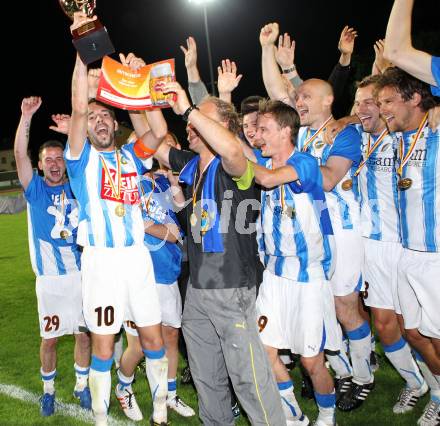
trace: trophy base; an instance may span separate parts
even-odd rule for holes
[[[116,52],[105,27],[101,27],[89,31],[78,37],[73,39],[72,41],[83,63],[87,65],[100,59],[107,55]]]

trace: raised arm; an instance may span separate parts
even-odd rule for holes
[[[243,153],[240,142],[236,136],[225,127],[205,115],[197,109],[193,108],[188,117],[192,125],[211,148],[220,156],[224,170],[232,177],[240,177],[245,173],[247,166],[247,161]],[[186,94],[178,82],[171,82],[164,85],[164,92],[172,92],[176,94],[176,100],[171,102],[174,112],[179,115],[183,115],[191,106]]]
[[[14,153],[19,180],[25,191],[32,179],[33,171],[31,161],[28,154],[28,149],[31,121],[34,114],[39,108],[41,105],[42,101],[40,97],[30,97],[28,98],[24,98],[21,105],[21,118],[17,128],[14,145]]]
[[[197,65],[197,46],[194,38],[190,36],[186,41],[187,47],[181,46],[180,47],[185,56],[185,66],[187,71],[188,83],[188,89],[193,103],[196,104],[200,103],[203,99],[209,95],[208,91],[205,85],[201,79],[199,71]]]
[[[232,93],[238,85],[242,77],[241,74],[237,76],[237,67],[234,61],[230,61],[229,59],[221,60],[221,66],[218,66],[218,80],[217,82],[219,94],[219,98],[227,102],[232,103]]]
[[[264,85],[268,94],[271,99],[279,100],[288,104],[292,105],[285,83],[283,79],[276,61],[275,53],[276,51],[275,43],[278,37],[279,31],[278,23],[271,23],[266,25],[261,29],[259,38],[262,49],[262,72]]]
[[[419,79],[431,85],[437,85],[431,70],[432,55],[416,49],[412,46],[411,31],[411,18],[414,0],[395,0],[388,23],[386,34],[384,57],[398,67]]]
[[[334,105],[337,105],[341,103],[350,74],[350,65],[352,56],[354,49],[355,38],[357,37],[357,32],[352,28],[345,26],[341,33],[338,45],[338,49],[340,53],[340,57],[338,62],[333,69],[327,81],[332,85],[334,93]]]
[[[88,114],[88,76],[87,67],[83,62],[77,53],[72,79],[72,112],[68,139],[71,157],[74,158],[79,156],[83,148],[87,134]],[[74,21],[70,28],[71,32],[85,23],[93,21],[97,17],[89,18],[84,12],[75,12],[74,17]]]
[[[278,46],[275,53],[275,57],[278,64],[281,67],[283,75],[290,81],[295,88],[299,87],[303,81],[300,77],[297,70],[294,62],[295,54],[295,41],[290,39],[290,34],[286,33],[283,35],[279,35]]]
[[[385,41],[381,39],[377,41],[373,46],[375,54],[375,60],[372,67],[372,75],[376,75],[381,74],[388,68],[393,66],[392,63],[384,58]]]

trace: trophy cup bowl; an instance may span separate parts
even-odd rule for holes
[[[87,23],[72,31],[73,40],[72,41],[82,61],[87,65],[101,58],[114,52],[115,50],[106,29],[98,19]],[[75,12],[84,12],[88,17],[92,17],[96,6],[96,0],[59,0],[59,4],[66,15],[72,20]]]

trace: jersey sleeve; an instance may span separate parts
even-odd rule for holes
[[[340,132],[336,137],[333,144],[328,157],[337,156],[352,160],[355,166],[359,163],[361,156],[361,137],[357,130],[354,126],[350,125]]]
[[[436,96],[440,97],[440,57],[438,57],[432,56],[431,67],[432,74],[436,82],[436,86],[431,86],[431,91],[434,96]]]
[[[27,201],[31,203],[37,200],[41,197],[41,191],[43,180],[38,174],[37,172],[34,172],[31,180],[27,188],[24,192],[25,197]]]
[[[322,176],[316,159],[311,155],[304,153],[297,153],[289,158],[286,164],[294,168],[298,176],[298,180],[288,183],[294,193],[312,192],[317,187],[322,186]]]
[[[71,153],[70,148],[69,142],[67,142],[66,147],[64,152],[64,156],[66,163],[66,167],[68,175],[70,179],[74,179],[82,176],[89,160],[91,145],[87,139],[83,145],[83,149],[78,157],[73,157]]]
[[[120,149],[128,151],[131,155],[135,164],[137,171],[139,175],[142,175],[147,172],[150,171],[153,165],[153,158],[151,157],[144,159],[139,158],[136,154],[134,150],[134,146],[135,142],[129,142],[131,143],[124,144]]]

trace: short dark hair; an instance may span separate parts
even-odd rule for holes
[[[42,153],[44,149],[49,148],[60,148],[63,152],[64,150],[64,146],[60,141],[56,140],[49,140],[45,142],[39,147],[38,155],[40,162],[42,159]]]
[[[270,114],[281,128],[289,127],[291,130],[291,140],[294,145],[296,145],[296,140],[300,126],[300,121],[299,116],[296,110],[283,102],[276,100],[269,100],[263,99],[259,104],[259,114]]]
[[[89,105],[92,103],[99,105],[107,109],[110,113],[113,119],[116,120],[116,117],[114,108],[105,103],[100,101],[95,98],[91,98],[90,100],[89,98],[88,105]]]
[[[386,87],[393,87],[401,96],[405,101],[409,101],[416,92],[421,96],[421,101],[419,105],[421,110],[425,112],[437,105],[436,101],[431,93],[429,85],[414,77],[402,70],[396,67],[390,67],[382,74],[381,74],[376,86],[375,94],[377,95],[379,91]]]
[[[363,88],[372,85],[376,85],[381,78],[381,74],[376,74],[378,75],[370,75],[365,77],[360,81],[356,83],[356,88]]]
[[[260,96],[255,95],[253,96],[249,96],[242,100],[240,107],[240,112],[242,116],[255,112],[259,112],[259,103],[264,100],[264,98]]]

